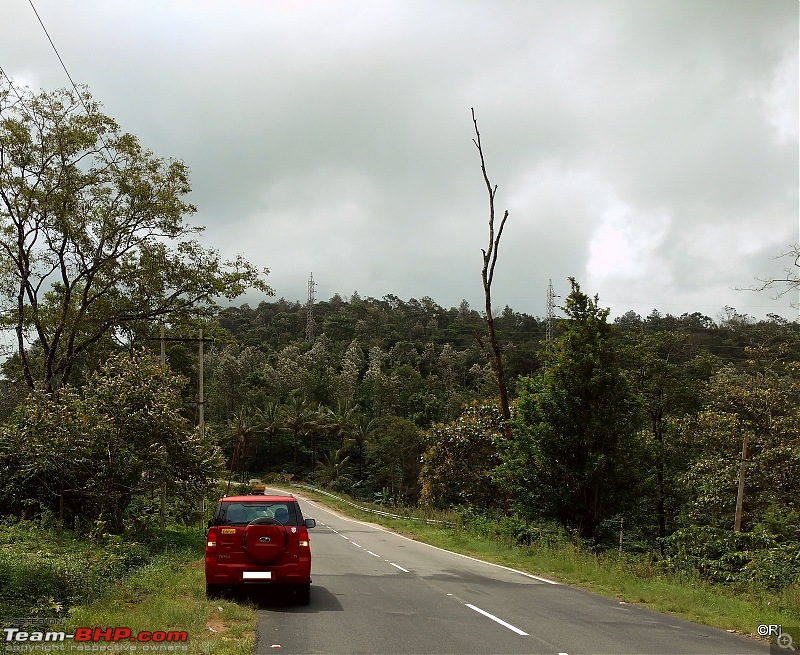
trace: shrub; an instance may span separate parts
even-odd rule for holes
[[[706,526],[694,526],[679,530],[665,540],[666,557],[662,564],[667,570],[699,573],[701,577],[713,583],[744,585],[752,584],[773,589],[780,589],[800,580],[800,542],[779,543],[779,537],[765,531],[737,532]]]

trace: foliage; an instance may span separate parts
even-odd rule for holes
[[[637,436],[639,407],[617,362],[606,318],[609,311],[598,309],[597,298],[588,297],[574,280],[564,309],[570,319],[559,336],[543,354],[544,368],[538,376],[521,380],[516,414],[512,422],[514,439],[500,449],[503,463],[498,469],[498,481],[516,497],[517,504],[523,515],[557,520],[566,527],[575,528],[583,538],[594,538],[601,522],[624,509],[634,495],[637,479],[635,466],[641,449]]]
[[[422,503],[438,507],[466,505],[484,508],[490,508],[502,503],[503,494],[492,478],[493,471],[500,463],[497,441],[505,436],[503,416],[498,405],[489,403],[480,404],[474,403],[465,408],[456,420],[447,424],[436,424],[429,429],[425,437],[426,449],[422,456],[421,485],[420,499]]]
[[[352,464],[350,461],[350,456],[346,454],[349,447],[349,443],[337,450],[332,450],[322,454],[322,458],[318,460],[315,469],[316,477],[316,481],[326,487],[336,490],[348,489],[352,481]]]
[[[152,561],[153,557],[163,553],[176,552],[199,554],[196,535],[174,530],[153,532],[139,531],[135,535],[109,536],[93,541],[69,531],[58,532],[52,527],[44,527],[47,522],[18,521],[6,519],[0,526],[0,616],[65,616],[73,605],[100,598],[125,577]]]
[[[37,390],[17,409],[11,423],[0,430],[0,506],[4,514],[15,512],[27,514],[49,510],[71,524],[100,522],[108,530],[119,531],[132,496],[163,484],[194,494],[206,488],[218,475],[221,462],[212,435],[192,428],[180,414],[182,381],[147,354],[111,356],[99,371],[90,375],[80,390],[65,384],[56,397]]]
[[[213,315],[216,297],[237,298],[250,286],[271,293],[258,270],[241,257],[222,263],[216,250],[203,248],[192,236],[201,231],[184,221],[196,208],[182,200],[190,191],[188,170],[183,162],[163,159],[142,148],[135,136],[122,132],[115,121],[102,113],[87,91],[61,90],[36,94],[10,85],[0,86],[0,238],[0,292],[11,302],[9,326],[16,331],[21,375],[31,389],[38,382],[47,393],[68,382],[75,366],[99,349],[107,352],[116,340],[129,344],[154,319]]]
[[[377,418],[366,444],[366,467],[369,473],[370,487],[376,492],[386,486],[394,502],[415,503],[419,496],[419,486],[420,458],[422,451],[422,432],[412,421],[394,416]]]
[[[696,571],[703,578],[715,583],[753,584],[772,589],[780,589],[800,580],[800,543],[780,543],[776,536],[763,531],[739,532],[708,526],[693,526],[678,530],[666,539],[666,558],[662,565],[671,570]]]
[[[731,528],[733,523],[742,447],[745,438],[748,443],[745,471],[744,526],[759,523],[768,511],[774,514],[798,513],[800,507],[800,381],[790,376],[781,376],[771,373],[740,373],[729,366],[720,370],[709,382],[706,389],[707,406],[685,423],[685,437],[698,453],[686,472],[686,484],[695,491],[690,510],[691,522]]]

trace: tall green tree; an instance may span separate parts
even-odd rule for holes
[[[670,429],[676,418],[681,418],[696,408],[704,380],[702,363],[707,360],[707,353],[698,356],[696,349],[691,346],[686,333],[647,329],[647,324],[640,321],[637,328],[627,329],[621,345],[621,360],[634,389],[639,395],[646,418],[651,467],[641,472],[642,478],[654,477],[652,488],[645,493],[649,505],[642,518],[649,523],[648,513],[653,512],[650,503],[654,501],[655,517],[660,547],[663,553],[664,539],[674,526],[668,526],[669,520],[679,514],[679,478],[686,470],[688,453],[677,443],[674,430]]]
[[[583,293],[575,279],[570,278],[572,289],[562,309],[567,315],[560,334],[542,354],[544,368],[537,376],[520,380],[517,410],[512,422],[514,440],[500,446],[504,462],[498,469],[498,480],[513,494],[520,509],[528,516],[557,520],[586,538],[595,538],[601,522],[624,510],[626,501],[632,498],[637,475],[635,463],[639,453],[638,430],[640,423],[640,408],[618,363],[607,320],[608,310],[599,308],[597,297],[592,298]]]
[[[371,481],[376,491],[386,488],[394,499],[403,502],[416,502],[419,494],[419,486],[418,482],[421,465],[420,460],[423,448],[421,431],[412,421],[395,416],[384,416],[376,419],[366,446],[367,467]]]
[[[16,411],[9,424],[0,429],[0,513],[52,511],[69,523],[79,519],[87,521],[101,520],[112,530],[121,529],[125,511],[135,493],[146,494],[164,482],[172,494],[179,489],[194,495],[212,486],[222,471],[222,458],[210,432],[202,433],[181,416],[181,388],[185,381],[157,363],[150,355],[138,353],[131,357],[123,353],[113,356],[78,389],[69,384],[62,387],[57,399],[37,389]]]
[[[190,191],[188,170],[184,162],[160,158],[142,147],[135,136],[123,132],[115,121],[103,113],[88,91],[60,90],[36,94],[12,86],[4,80],[0,82],[0,256],[2,293],[9,302],[9,327],[15,329],[23,379],[31,389],[38,384],[49,393],[67,382],[76,364],[102,342],[114,339],[143,323],[172,316],[210,316],[216,309],[215,298],[236,298],[251,286],[271,294],[260,272],[241,257],[223,263],[215,250],[202,247],[194,237],[202,230],[185,222],[196,209],[184,199]]]
[[[299,448],[301,437],[311,434],[318,428],[319,414],[318,408],[312,405],[305,396],[300,393],[293,393],[285,406],[283,413],[283,427],[290,431],[293,437],[294,455],[294,473],[299,474]]]

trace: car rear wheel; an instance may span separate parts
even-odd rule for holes
[[[223,587],[222,585],[206,583],[206,597],[209,599],[214,599],[219,598],[222,594]]]

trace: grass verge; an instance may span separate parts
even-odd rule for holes
[[[143,632],[187,632],[187,641],[147,645],[168,648],[174,653],[236,655],[252,654],[255,637],[255,606],[247,600],[206,599],[202,556],[204,539],[197,531],[166,531],[122,539],[115,537],[100,543],[92,543],[66,531],[60,534],[31,523],[21,522],[0,526],[0,627],[15,627],[22,631],[63,631],[74,634],[77,628],[106,629],[128,628],[133,636]],[[65,652],[87,651],[99,645],[115,651],[110,643],[81,643],[69,640],[63,644]],[[53,652],[46,647],[36,650],[36,644],[27,641],[25,652]],[[137,645],[122,641],[122,647]]]
[[[159,557],[130,576],[112,593],[94,602],[73,608],[66,627],[91,626],[122,626],[130,629],[133,634],[143,631],[187,631],[186,651],[175,651],[194,654],[245,655],[253,652],[255,621],[254,606],[245,602],[220,599],[210,601],[206,599],[202,561],[196,558],[166,556]]]

